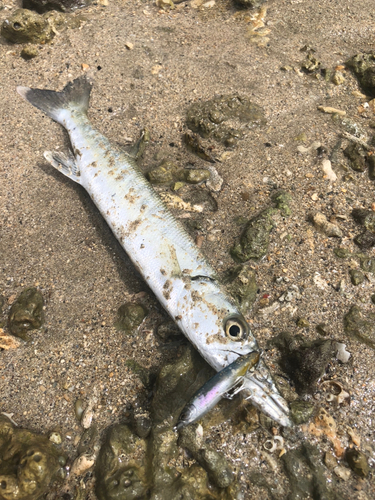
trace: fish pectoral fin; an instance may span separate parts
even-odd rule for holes
[[[223,395],[223,398],[230,399],[230,400],[243,389],[244,385],[244,377],[242,376],[240,377],[239,377],[233,387],[228,392]]]
[[[80,184],[80,173],[78,165],[75,159],[71,154],[67,154],[60,152],[55,152],[46,151],[44,154],[44,158],[55,168],[74,181]]]

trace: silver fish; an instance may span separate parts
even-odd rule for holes
[[[219,372],[209,380],[195,393],[191,399],[183,409],[177,422],[176,429],[178,430],[186,426],[199,420],[208,412],[230,391],[234,390],[232,396],[242,389],[242,383],[246,374],[258,364],[260,357],[260,352],[254,351],[244,356],[240,356],[232,363]]]
[[[49,152],[44,153],[45,158],[62,173],[85,188],[132,261],[162,305],[206,361],[218,372],[241,356],[260,349],[250,330],[249,325],[219,284],[216,274],[182,226],[167,209],[130,156],[114,146],[101,134],[92,127],[87,114],[92,83],[83,76],[70,83],[60,92],[22,87],[17,87],[18,93],[26,100],[65,127],[69,134],[73,152],[67,155]],[[244,382],[244,396],[265,413],[284,426],[292,425],[287,404],[278,391],[265,364],[261,359],[256,373],[246,375]]]

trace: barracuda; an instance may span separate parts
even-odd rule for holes
[[[251,332],[248,324],[220,284],[214,271],[181,225],[167,209],[130,156],[114,147],[106,138],[92,127],[87,114],[92,83],[84,76],[70,83],[60,92],[22,87],[17,87],[18,93],[26,100],[64,127],[68,131],[73,153],[66,154],[49,152],[44,153],[45,158],[62,173],[85,188],[128,255],[162,305],[206,361],[218,372],[235,361],[239,357],[259,350],[257,342]],[[243,383],[243,394],[259,409],[282,425],[290,426],[289,408],[279,393],[264,361],[260,360],[256,372],[246,374]]]

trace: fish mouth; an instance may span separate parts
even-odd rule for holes
[[[264,361],[261,358],[255,372],[248,372],[243,382],[243,389],[241,392],[246,399],[250,400],[252,404],[272,419],[279,423],[281,425],[287,427],[291,427],[294,425],[290,416],[290,410],[286,402],[279,392]]]

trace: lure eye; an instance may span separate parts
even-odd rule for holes
[[[247,335],[247,328],[244,322],[241,318],[235,317],[234,319],[233,317],[226,320],[225,325],[225,334],[231,339],[237,341],[243,340]]]

